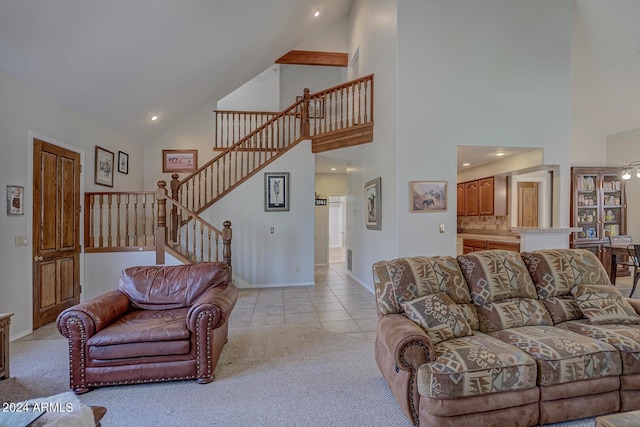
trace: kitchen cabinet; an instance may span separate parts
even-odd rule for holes
[[[457,215],[460,216],[464,216],[465,214],[465,188],[464,184],[457,184]]]
[[[470,181],[458,184],[458,198],[457,196],[458,205],[457,214],[460,216],[506,216],[508,200],[507,191],[507,177],[489,177],[484,179]],[[464,210],[459,209],[461,205],[464,206]]]
[[[511,251],[520,252],[520,243],[510,242],[487,241],[487,249],[494,249],[507,250]]]
[[[463,253],[465,254],[477,251],[488,250],[492,249],[509,250],[519,252],[520,250],[520,244],[517,242],[510,242],[490,240],[477,239],[473,239],[465,238],[463,241]]]
[[[621,179],[621,170],[617,168],[597,168],[586,167],[572,169],[571,226],[582,227],[581,231],[572,233],[571,240],[571,247],[590,250],[604,262],[604,254],[602,246],[610,243],[607,237],[626,234],[626,198],[625,183]]]

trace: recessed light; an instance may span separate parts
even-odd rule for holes
[[[463,163],[462,165],[463,167],[467,167],[470,166],[470,163]]]
[[[314,13],[314,17],[318,17],[320,15],[320,11],[315,11]]]
[[[335,168],[331,168],[331,171],[334,171],[338,170],[334,167]]]
[[[152,121],[156,121],[158,118],[158,116],[157,115],[153,115],[151,118]]]
[[[495,154],[497,157],[500,157],[505,155],[505,153],[503,152],[499,152]]]

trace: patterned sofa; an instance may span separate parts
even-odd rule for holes
[[[378,312],[375,356],[379,367],[406,416],[416,425],[437,426],[527,426],[552,423],[613,412],[640,409],[640,315],[640,301],[624,298],[610,282],[603,267],[593,254],[585,250],[561,249],[521,253],[499,250],[489,250],[453,257],[445,256],[402,258],[374,263],[373,272]]]

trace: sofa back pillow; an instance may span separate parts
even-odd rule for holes
[[[472,328],[478,330],[478,321],[475,309],[471,303],[471,296],[463,275],[455,258],[450,256],[441,256],[423,257],[407,257],[386,261],[380,261],[375,263],[372,268],[378,310],[382,314],[403,313],[404,309],[401,304],[425,296],[441,292],[445,292],[451,300],[460,305],[465,317]]]
[[[587,285],[583,284],[572,288],[572,292],[575,299],[580,308],[591,324],[631,324],[635,325],[640,324],[640,317],[629,303],[625,299],[616,287],[608,285]]]
[[[502,250],[487,250],[458,256],[457,260],[471,291],[472,300],[476,306],[478,316],[480,324],[479,329],[483,332],[491,332],[499,330],[523,326],[544,325],[551,325],[552,321],[549,313],[537,296],[535,288],[524,263],[517,252]]]
[[[226,263],[218,262],[208,262],[189,265],[167,266],[147,266],[129,267],[122,271],[119,283],[119,290],[128,296],[134,306],[144,309],[155,310],[181,308],[191,306],[202,293],[210,287],[226,284],[230,281],[229,267]]]

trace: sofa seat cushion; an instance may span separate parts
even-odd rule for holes
[[[466,320],[463,313],[451,299],[443,292],[439,292],[410,301],[401,303],[407,317],[422,327],[434,344],[450,339],[472,335],[473,331]]]
[[[436,357],[434,361],[421,365],[418,370],[418,391],[422,396],[439,399],[452,399],[462,397],[485,395],[492,393],[508,391],[525,390],[536,386],[536,363],[528,354],[502,341],[480,332],[475,332],[474,335],[445,341],[435,345]]]
[[[87,340],[88,346],[103,346],[136,343],[164,341],[188,340],[190,336],[186,323],[187,308],[167,310],[140,310],[129,313],[96,334]]]
[[[609,285],[580,285],[573,288],[571,291],[580,309],[592,324],[632,324],[636,325],[640,324],[640,318],[633,308],[624,298],[618,289]]]
[[[551,326],[530,326],[493,332],[491,335],[526,352],[536,360],[538,367],[538,386],[547,386],[587,379],[592,379],[616,375],[620,375],[622,370],[620,354],[612,345],[568,330]]]
[[[622,365],[622,374],[627,375],[640,373],[640,326],[632,325],[592,325],[585,319],[566,322],[562,323],[556,326],[608,343],[613,346],[620,352]]]

